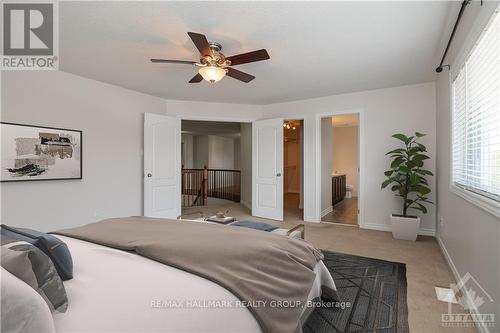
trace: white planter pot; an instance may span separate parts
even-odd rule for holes
[[[395,215],[391,215],[390,220],[391,218],[392,231],[393,237],[397,239],[414,241],[416,240],[420,224],[420,217],[404,217]]]

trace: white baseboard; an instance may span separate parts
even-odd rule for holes
[[[360,225],[360,228],[365,229],[375,230],[391,232],[393,230],[392,229],[391,225],[387,224],[367,223],[362,224],[364,225]],[[418,232],[418,235],[428,236],[432,236],[435,237],[436,233],[435,229],[427,228],[420,228]]]
[[[318,217],[310,216],[304,216],[304,221],[307,222],[316,223],[320,223],[321,221],[321,219],[316,218]]]
[[[252,205],[247,202],[243,201],[240,200],[240,204],[241,204],[247,208],[251,210],[252,209]]]
[[[333,206],[330,206],[328,207],[324,210],[321,212],[321,218],[322,218],[333,211]]]
[[[438,233],[436,237],[438,243],[444,257],[452,273],[456,283],[458,283],[462,278],[459,273],[452,259]],[[480,313],[474,303],[470,294],[466,287],[461,290],[465,297],[467,304],[467,306],[472,314],[474,318],[478,318]],[[476,323],[476,328],[478,332],[483,333],[490,333],[489,328],[485,326],[480,323]]]

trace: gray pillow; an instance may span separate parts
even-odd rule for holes
[[[71,254],[66,244],[56,237],[52,235],[34,230],[23,228],[15,228],[2,224],[0,227],[0,233],[3,238],[13,239],[27,242],[35,246],[45,253],[52,261],[60,277],[64,280],[70,280],[73,276],[73,266]]]
[[[67,295],[62,281],[49,257],[36,247],[29,243],[22,241],[18,241],[10,242],[4,239],[1,249],[0,265],[6,270],[29,285],[41,295],[48,305],[51,311],[65,312],[68,305]]]

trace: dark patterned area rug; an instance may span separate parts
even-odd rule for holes
[[[345,306],[342,310],[342,303],[336,306],[322,307],[316,308],[308,319],[303,328],[304,333],[313,333],[356,332],[404,333],[409,332],[406,293],[407,295],[406,269],[405,264],[327,251],[323,251],[325,257],[324,262],[331,273],[337,287],[340,298]]]

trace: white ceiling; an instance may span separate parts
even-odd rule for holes
[[[168,99],[192,100],[235,103],[264,104],[431,81],[435,79],[434,69],[439,59],[440,40],[446,25],[448,12],[459,2],[416,2],[169,2],[60,2],[60,69],[72,73]],[[217,41],[223,45],[223,53],[229,55],[266,48],[271,56],[270,60],[236,67],[257,77],[247,84],[226,77],[216,85],[207,83],[189,84],[189,80],[197,71],[189,65],[151,64],[149,58],[162,58],[198,60],[198,52],[188,37],[187,31],[205,33],[210,41]]]

